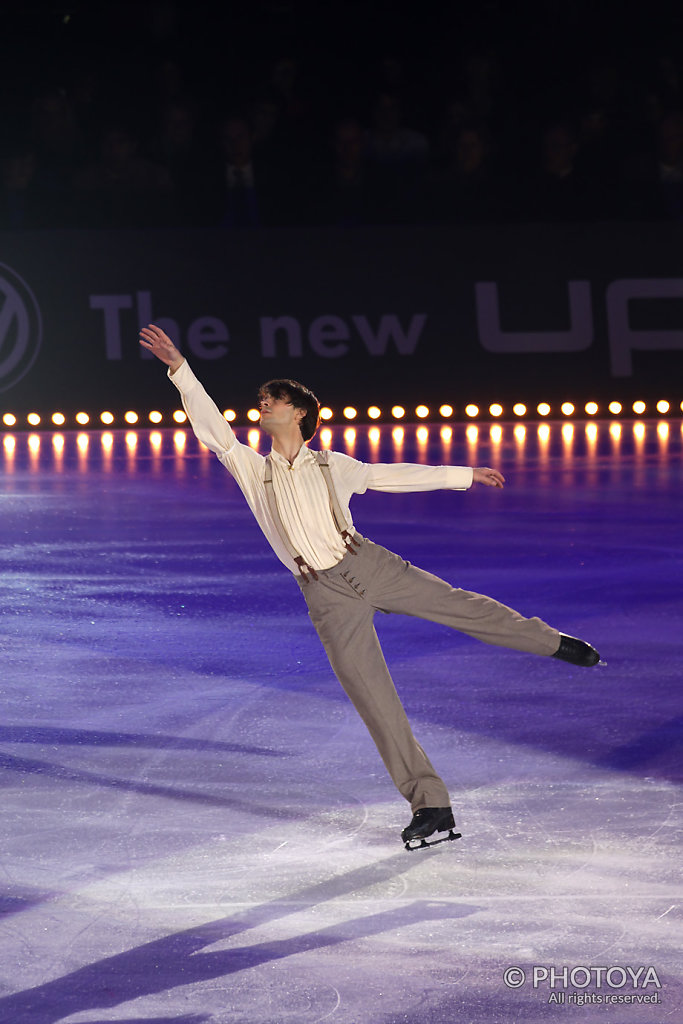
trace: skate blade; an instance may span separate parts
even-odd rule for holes
[[[445,842],[449,842],[461,838],[462,834],[458,832],[456,834],[451,828],[447,835],[443,835],[439,838],[427,843],[427,839],[418,839],[408,840],[405,844],[405,850],[409,851],[427,849]]]

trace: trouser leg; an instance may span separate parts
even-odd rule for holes
[[[371,577],[378,582],[372,593],[373,603],[382,610],[416,616],[451,627],[486,643],[540,655],[553,655],[560,645],[560,633],[538,617],[527,618],[515,610],[487,596],[453,587],[439,577],[413,566],[392,552],[366,541],[369,558],[376,563]]]
[[[410,804],[413,811],[423,807],[442,807],[450,805],[450,798],[446,787],[415,738],[387,667],[372,620],[374,610],[358,597],[324,593],[322,584],[312,583],[303,587],[312,620],[325,649],[334,672],[365,724],[396,787]]]

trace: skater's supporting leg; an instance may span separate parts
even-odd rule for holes
[[[336,675],[366,725],[397,788],[410,803],[413,811],[428,806],[450,806],[450,798],[445,785],[415,738],[387,667],[373,624],[373,609],[355,593],[345,580],[337,579],[329,582],[322,575],[320,580],[305,584],[302,588],[308,603],[311,617]]]

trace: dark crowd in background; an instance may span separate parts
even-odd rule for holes
[[[529,222],[682,221],[683,213],[683,6],[668,4],[485,0],[479,3],[406,4],[367,0],[315,3],[275,0],[241,5],[184,1],[173,3],[3,3],[0,7],[0,229],[214,227],[228,230],[265,225],[456,224]]]

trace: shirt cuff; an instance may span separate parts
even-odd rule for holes
[[[471,487],[473,482],[473,469],[469,467],[446,466],[446,482],[445,489],[465,490]]]

